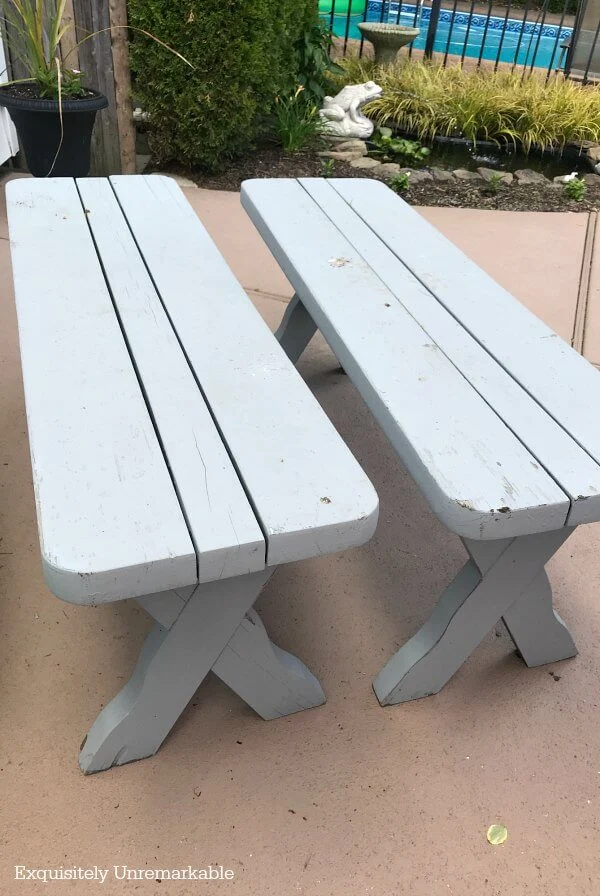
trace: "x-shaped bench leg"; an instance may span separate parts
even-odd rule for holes
[[[267,570],[245,576],[198,586],[182,607],[181,593],[170,592],[139,601],[161,622],[156,622],[145,642],[131,678],[122,690],[101,712],[83,743],[80,755],[80,767],[87,774],[153,755],[157,750],[211,668],[264,718],[274,718],[325,703],[325,696],[318,681],[300,661],[271,643],[257,614],[251,608],[272,572]]]
[[[296,294],[288,304],[280,325],[275,335],[290,360],[294,363],[298,360],[317,330],[317,326]]]
[[[499,619],[503,619],[518,649],[529,666],[553,662],[576,655],[576,649],[562,621],[553,611],[551,590],[543,567],[574,530],[565,528],[557,531],[493,542],[463,541],[471,558],[443,594],[428,621],[389,661],[374,681],[374,689],[381,705],[389,705],[438,693]]]

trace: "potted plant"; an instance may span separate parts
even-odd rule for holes
[[[59,44],[72,25],[65,21],[66,0],[0,0],[0,11],[9,27],[11,48],[25,67],[28,77],[0,85],[0,105],[5,107],[13,120],[30,172],[35,176],[58,176],[81,177],[89,174],[92,133],[97,112],[109,105],[105,95],[84,85],[82,73],[68,66],[68,54],[62,58]],[[147,32],[142,32],[189,64],[181,55]],[[76,46],[94,37],[98,32],[86,35]]]
[[[89,173],[91,138],[97,112],[109,104],[104,95],[83,85],[81,72],[70,68],[60,55],[60,41],[70,26],[64,23],[65,0],[0,0],[0,8],[10,29],[11,47],[26,69],[28,77],[0,85],[0,104],[6,108],[13,121],[30,171],[34,176],[85,176]]]

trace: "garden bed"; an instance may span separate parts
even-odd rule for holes
[[[561,186],[551,184],[523,186],[518,184],[500,185],[494,190],[482,180],[464,183],[459,181],[441,182],[430,180],[413,184],[400,195],[411,204],[420,205],[512,210],[519,211],[559,211],[586,212],[600,207],[600,176],[596,183],[591,175],[583,200],[579,202],[569,199]],[[199,187],[237,192],[244,179],[265,177],[317,177],[323,174],[323,162],[312,153],[287,154],[277,148],[264,147],[228,164],[222,172],[215,174],[173,166],[166,170],[192,179]],[[332,177],[376,177],[383,180],[376,169],[359,169],[341,161],[335,161]]]

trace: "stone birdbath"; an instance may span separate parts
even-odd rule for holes
[[[366,39],[373,44],[375,52],[375,63],[382,65],[394,63],[398,52],[401,48],[411,43],[420,33],[419,29],[406,26],[388,23],[370,22],[359,22],[358,28]]]

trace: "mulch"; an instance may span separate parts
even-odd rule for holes
[[[587,212],[600,208],[600,187],[588,186],[583,200],[579,202],[568,199],[561,186],[533,186],[502,185],[495,191],[485,184],[455,182],[445,183],[426,181],[412,186],[400,195],[410,204],[424,206],[439,206],[522,211],[536,211]],[[203,188],[230,191],[238,191],[243,180],[255,178],[317,177],[323,175],[322,161],[313,153],[288,154],[275,147],[263,147],[239,159],[229,161],[221,172],[209,173],[196,169],[189,170],[178,166],[169,166],[165,170],[186,176]],[[357,169],[343,162],[336,161],[332,177],[378,177],[372,170]]]

